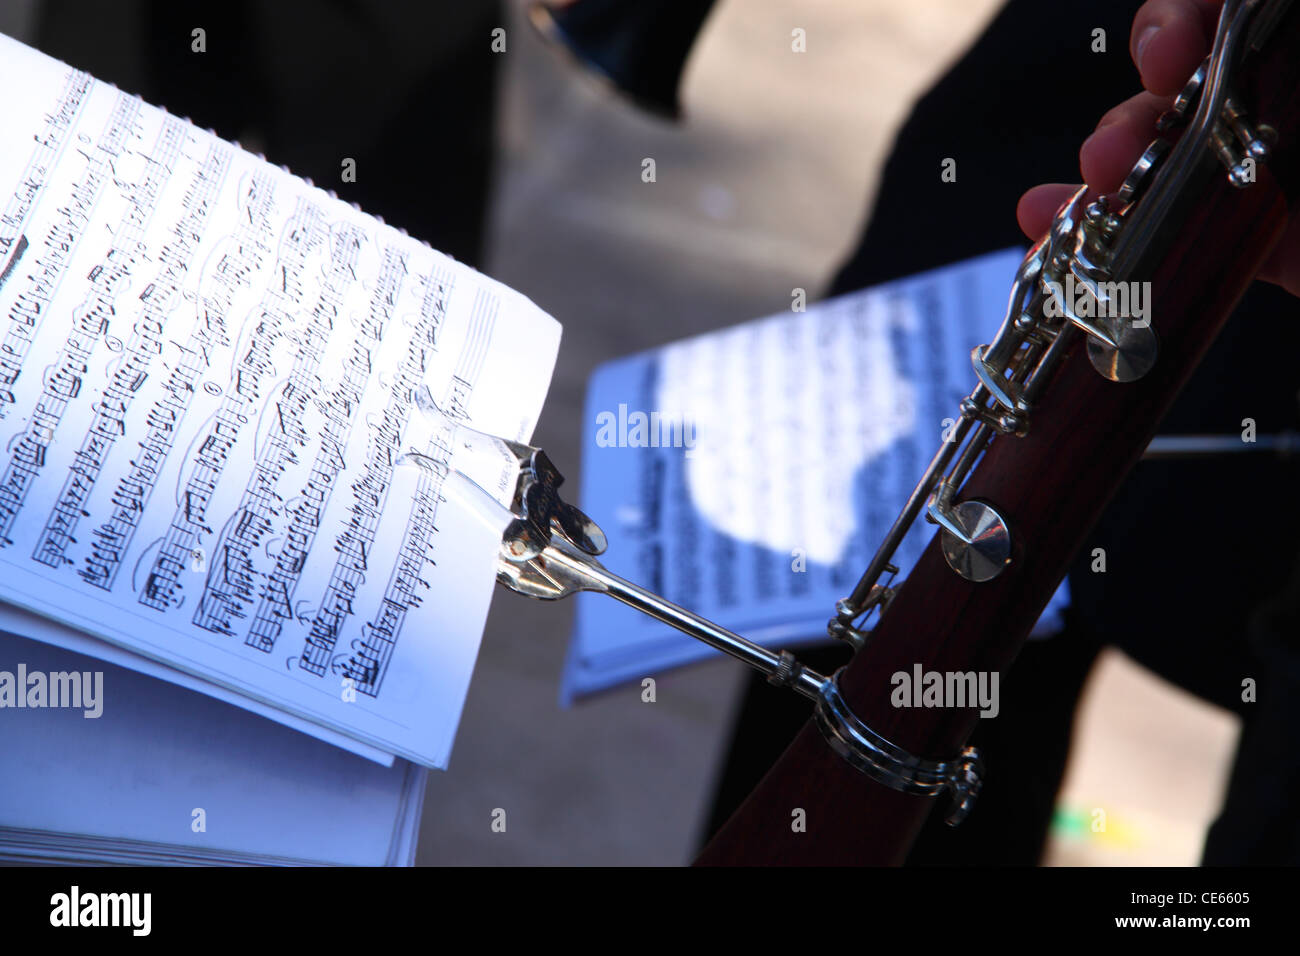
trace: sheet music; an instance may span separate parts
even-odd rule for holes
[[[708,333],[606,364],[593,375],[586,398],[582,508],[606,530],[611,545],[602,559],[609,568],[757,642],[776,648],[823,640],[836,601],[848,595],[958,414],[959,402],[975,384],[969,352],[996,332],[1023,249],[1010,249],[830,300],[800,313],[789,312]],[[600,595],[581,594],[562,694],[566,699],[716,654],[712,649]],[[919,520],[894,557],[903,580],[935,532],[934,526]],[[1040,636],[1054,632],[1069,598],[1063,583],[1035,629]]]
[[[383,766],[392,766],[395,757],[347,736],[257,701],[243,697],[235,692],[132,652],[46,618],[10,605],[0,605],[0,634],[17,635],[61,649],[83,655],[191,690],[237,706],[247,711],[368,759]]]
[[[240,864],[319,863],[372,866],[413,864],[427,771],[401,760],[385,767],[263,721],[252,714],[170,684],[0,631],[0,669],[13,671],[17,661],[44,673],[103,671],[104,712],[91,721],[75,708],[5,709],[0,755],[8,786],[0,787],[0,860],[87,862],[121,865],[227,862]],[[194,827],[194,808],[203,808],[204,827]]]
[[[453,426],[415,413],[410,395],[426,383],[447,414],[480,430],[527,441],[540,410],[558,347],[559,325],[521,296],[194,126],[7,39],[0,37],[0,78],[23,96],[6,97],[0,170],[0,598],[411,760],[444,767],[463,702],[494,580],[496,533],[443,497],[438,476],[394,463],[405,447],[456,464]]]

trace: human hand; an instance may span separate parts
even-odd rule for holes
[[[1117,192],[1121,183],[1156,134],[1155,121],[1166,110],[1211,48],[1222,0],[1147,0],[1135,16],[1129,48],[1146,90],[1106,112],[1080,150],[1081,175],[1096,194]],[[1035,241],[1045,233],[1057,211],[1078,186],[1063,184],[1042,184],[1024,193],[1017,207],[1019,226]],[[1300,227],[1293,221],[1260,273],[1260,278],[1279,284],[1295,295],[1300,295]]]

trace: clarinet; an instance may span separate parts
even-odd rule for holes
[[[597,523],[558,496],[562,477],[541,449],[479,434],[518,464],[509,507],[484,494],[477,496],[506,511],[496,577],[503,586],[536,599],[553,600],[584,590],[604,593],[740,660],[811,702],[813,717],[697,860],[702,865],[900,864],[939,796],[948,800],[947,823],[957,825],[971,812],[984,781],[983,760],[967,742],[979,718],[979,705],[906,709],[892,706],[893,675],[922,670],[950,674],[1000,674],[1008,669],[1102,511],[1150,443],[1159,424],[1281,236],[1300,195],[1300,6],[1289,0],[1225,0],[1211,52],[1158,124],[1159,133],[1114,195],[1091,197],[1085,186],[1074,194],[1016,271],[1004,319],[993,341],[971,352],[975,383],[956,420],[853,592],[837,604],[827,632],[853,649],[853,660],[834,675],[820,675],[786,651],[771,651],[607,570],[597,559],[607,542]],[[882,584],[897,546],[921,515],[939,529],[902,585]],[[434,471],[448,467],[412,452],[406,458]],[[416,403],[429,415],[444,415],[427,395]],[[790,826],[796,810],[803,810],[804,828]],[[1135,289],[1146,307],[1132,309]]]
[[[902,710],[891,706],[891,675],[915,667],[944,672],[1004,672],[1011,663],[1093,526],[1279,238],[1297,200],[1300,13],[1291,1],[1227,0],[1222,11],[1212,51],[1158,125],[1162,134],[1142,155],[1117,194],[1089,201],[1081,188],[1026,257],[1015,278],[1005,319],[992,343],[971,353],[977,386],[961,404],[961,421],[934,459],[852,594],[838,605],[828,630],[858,649],[851,663],[828,681],[812,720],[703,851],[699,864],[900,864],[940,794],[951,799],[946,822],[955,825],[972,809],[984,777],[979,754],[965,745],[979,717],[976,707]],[[899,540],[923,511],[940,529],[903,585],[893,589],[878,583]],[[1149,311],[1141,318],[1126,316],[1120,300],[1133,282],[1150,282]],[[805,809],[807,832],[795,834],[789,824],[793,807]]]

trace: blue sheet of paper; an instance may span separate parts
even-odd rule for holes
[[[605,364],[593,374],[586,401],[581,507],[606,530],[611,546],[602,560],[613,571],[765,646],[785,648],[822,640],[836,602],[848,594],[958,414],[958,404],[975,384],[969,353],[996,333],[1023,250],[1009,249],[790,312],[716,331]],[[562,687],[563,701],[714,655],[716,651],[602,595],[581,594]],[[896,555],[901,582],[935,532],[934,526],[918,521]],[[1034,630],[1039,637],[1058,631],[1069,591],[1063,582]]]

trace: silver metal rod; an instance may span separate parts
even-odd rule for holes
[[[1031,405],[1036,403],[1045,390],[1049,381],[1066,353],[1072,346],[1076,337],[1082,333],[1074,326],[1067,323],[1059,332],[1025,383],[1024,392],[1026,399]]]
[[[1238,434],[1216,435],[1160,435],[1153,438],[1143,455],[1143,460],[1159,460],[1206,457],[1269,452],[1285,458],[1300,453],[1300,432],[1285,431],[1274,435],[1259,435],[1253,442],[1247,442]]]
[[[925,473],[913,490],[902,511],[895,521],[848,599],[853,607],[860,608],[869,596],[872,587],[878,582],[901,542],[925,506],[934,487],[974,425],[974,420],[962,417],[954,427],[950,440],[942,442]],[[981,384],[974,393],[982,400],[987,400],[988,392]]]
[[[598,562],[583,559],[552,548],[545,553],[548,563],[557,563],[598,583],[604,592],[631,607],[649,615],[747,664],[768,676],[775,675],[784,662],[781,655],[748,640],[697,615],[611,572]],[[828,678],[801,665],[789,686],[812,701],[818,699]]]
[[[995,436],[994,429],[986,423],[981,423],[972,437],[966,444],[956,462],[953,466],[948,479],[956,487],[960,487],[975,461],[984,451]]]

